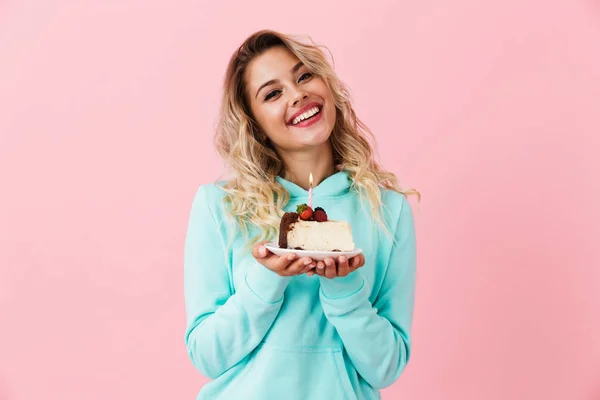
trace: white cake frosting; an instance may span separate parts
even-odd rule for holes
[[[351,225],[345,221],[326,221],[322,222],[298,220],[292,225],[291,229],[287,234],[288,248],[300,248],[305,250],[324,251],[331,251],[335,250],[342,251],[352,251],[355,247],[352,237]]]

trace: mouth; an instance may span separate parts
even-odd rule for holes
[[[318,116],[320,119],[321,110],[322,112],[323,105],[316,102],[312,102],[303,107],[288,120],[288,125],[294,126],[301,125],[299,126],[306,125],[306,122],[316,118]]]

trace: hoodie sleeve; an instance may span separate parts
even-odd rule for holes
[[[211,194],[208,187],[204,185],[199,188],[193,201],[189,218],[184,251],[184,292],[186,312],[185,342],[189,356],[194,366],[206,377],[214,379],[242,360],[259,344],[277,316],[283,302],[283,294],[289,282],[290,277],[281,277],[252,259],[252,264],[244,267],[248,271],[242,284],[237,287],[234,294],[231,276],[230,257],[225,245],[225,231],[223,222],[210,210],[216,203],[215,196]]]
[[[395,244],[392,248],[383,282],[377,297],[372,305],[369,299],[370,290],[359,269],[345,277],[329,279],[321,277],[320,298],[326,317],[334,325],[355,368],[367,382],[376,388],[385,388],[397,380],[407,363],[410,355],[411,343],[410,331],[412,322],[415,288],[416,264],[416,245],[413,215],[408,201],[402,196],[401,208],[394,236]]]

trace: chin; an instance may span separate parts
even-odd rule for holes
[[[302,136],[299,140],[303,145],[317,146],[322,144],[328,142],[331,135],[331,130],[327,129],[327,130],[320,129],[319,131],[309,133]]]

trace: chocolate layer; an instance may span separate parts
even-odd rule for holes
[[[279,247],[287,249],[288,247],[287,236],[289,231],[293,228],[293,224],[299,220],[299,214],[294,212],[286,212],[283,216],[280,223],[279,240]]]

